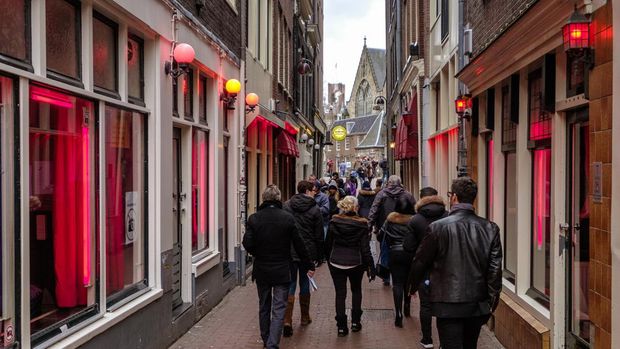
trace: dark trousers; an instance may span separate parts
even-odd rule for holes
[[[443,349],[476,349],[479,335],[482,327],[488,320],[491,315],[480,316],[463,318],[437,318],[437,325],[441,347]]]
[[[389,265],[392,281],[392,286],[395,311],[397,317],[402,317],[405,288],[409,274],[411,263],[414,255],[404,251],[392,250],[390,252]]]
[[[289,295],[293,296],[295,295],[298,279],[299,281],[299,289],[300,287],[299,295],[310,295],[310,290],[309,279],[307,275],[308,270],[303,267],[300,262],[291,262],[291,281],[289,289]]]
[[[339,327],[346,327],[347,319],[345,311],[346,306],[347,286],[347,279],[349,280],[352,297],[352,306],[351,308],[352,322],[359,323],[361,319],[362,312],[361,308],[362,298],[362,288],[361,283],[365,269],[366,268],[362,265],[349,269],[340,269],[329,265],[330,272],[334,284],[335,292],[336,318]]]
[[[289,283],[276,285],[267,284],[257,281],[257,287],[259,299],[259,321],[261,337],[266,348],[271,349],[278,349],[283,326],[284,316],[286,310],[289,287]]]
[[[422,333],[422,342],[427,343],[432,343],[432,317],[430,297],[428,286],[423,283],[418,287],[418,292],[420,303],[420,310],[419,314],[420,322]]]

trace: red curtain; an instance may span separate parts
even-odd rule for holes
[[[50,105],[57,110],[58,130],[62,133],[56,137],[53,212],[54,244],[54,265],[56,280],[56,299],[58,307],[73,307],[86,304],[87,300],[86,286],[90,283],[90,195],[89,185],[90,181],[89,164],[89,132],[88,125],[83,125],[82,107],[87,107],[78,104],[78,108],[72,110]]]

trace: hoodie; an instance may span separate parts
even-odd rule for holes
[[[315,261],[318,260],[319,254],[323,239],[323,218],[314,198],[304,194],[294,194],[284,205],[284,209],[293,215],[297,229],[303,240],[311,260]],[[292,250],[291,253],[294,261],[300,261],[295,251]]]
[[[389,214],[394,211],[396,202],[402,197],[405,197],[406,199],[411,201],[412,206],[415,206],[416,201],[411,193],[405,190],[402,185],[391,185],[378,192],[374,200],[368,216],[370,225],[378,228],[382,227]]]
[[[409,222],[409,227],[413,233],[410,239],[405,240],[405,249],[415,253],[422,240],[425,236],[427,231],[427,227],[433,222],[443,218],[447,217],[448,213],[446,210],[444,201],[442,197],[435,195],[437,196],[427,196],[420,199],[416,204],[416,212],[417,212]]]
[[[343,266],[356,267],[354,266],[364,265],[368,268],[372,268],[374,262],[370,250],[368,224],[366,219],[358,216],[354,213],[348,213],[335,215],[330,222],[326,242],[326,255],[331,263]]]
[[[372,190],[365,190],[363,189],[358,192],[359,214],[361,217],[368,218],[369,213],[372,205],[377,193]]]

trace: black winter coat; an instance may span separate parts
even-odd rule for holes
[[[376,196],[376,191],[360,190],[358,194],[359,214],[361,217],[368,218],[370,211],[370,209]]]
[[[290,283],[291,279],[290,268],[291,258],[291,245],[293,245],[298,255],[309,270],[314,270],[314,265],[310,260],[304,243],[297,230],[294,218],[288,213],[282,209],[282,203],[278,201],[267,201],[261,204],[257,212],[249,217],[246,226],[246,230],[243,240],[243,246],[254,258],[252,276],[254,280],[272,285]]]
[[[444,200],[439,196],[428,196],[420,199],[416,204],[416,213],[410,221],[409,226],[413,233],[404,243],[405,250],[415,254],[416,251],[426,234],[428,226],[439,219],[447,217],[448,213],[445,208]]]
[[[427,271],[430,271],[430,301],[434,303],[475,303],[486,305],[485,313],[492,313],[498,304],[502,285],[502,250],[498,225],[476,215],[473,206],[468,204],[460,204],[450,212],[449,216],[432,223],[427,234],[417,252],[412,265],[411,278],[412,293],[416,291]]]
[[[370,270],[374,270],[374,262],[370,251],[369,238],[370,233],[367,220],[353,213],[341,214],[333,216],[329,226],[326,241],[326,248],[325,252],[330,262],[336,264],[344,266],[354,266],[363,265]]]
[[[408,225],[412,217],[412,215],[403,214],[395,212],[391,212],[388,216],[380,232],[386,239],[388,246],[404,245],[405,240],[410,237],[413,233]]]
[[[284,209],[288,212],[292,214],[295,220],[297,228],[304,242],[311,260],[316,261],[319,259],[319,249],[322,245],[324,233],[322,214],[314,198],[304,194],[294,194],[284,205]],[[293,249],[291,249],[292,256],[294,261],[300,260]]]
[[[389,214],[394,211],[397,201],[402,197],[403,197],[410,201],[412,206],[415,206],[416,201],[411,193],[405,190],[402,185],[397,186],[395,185],[386,187],[377,193],[370,210],[368,218],[371,226],[375,226],[380,229],[383,225]]]

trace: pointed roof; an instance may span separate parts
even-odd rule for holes
[[[384,121],[385,113],[383,110],[376,119],[368,131],[366,135],[359,145],[355,147],[356,149],[371,148],[381,148],[385,146],[384,137]]]
[[[386,76],[386,49],[370,48],[366,48],[369,56],[369,60],[371,61],[374,75],[378,86],[380,89],[384,85]]]
[[[339,120],[334,122],[333,127],[338,126],[343,126],[346,128],[347,123],[353,123],[353,125],[347,133],[348,136],[359,135],[366,135],[375,123],[378,118],[378,115],[369,115],[365,116],[350,118]]]

